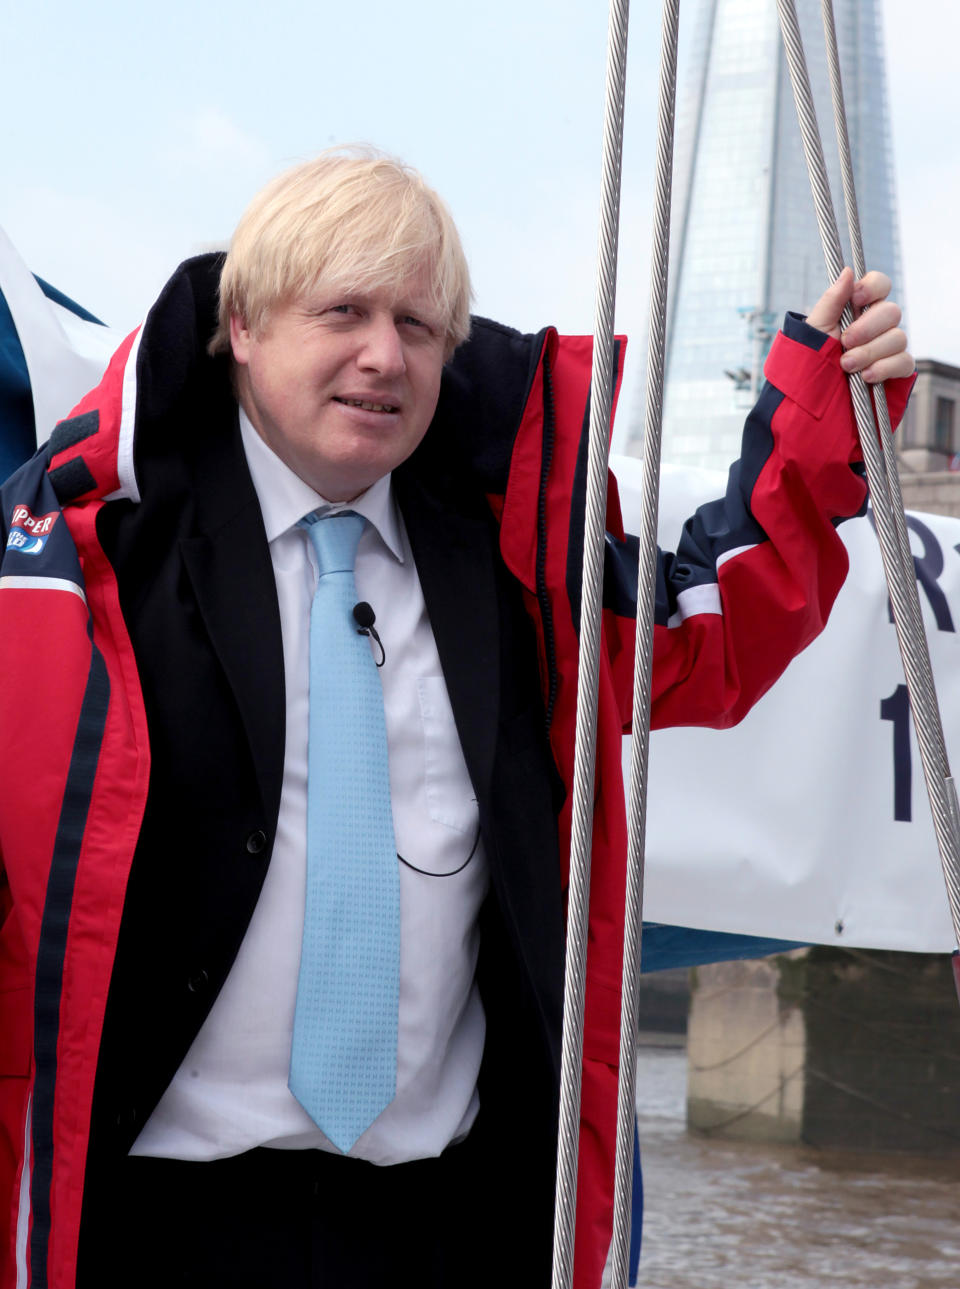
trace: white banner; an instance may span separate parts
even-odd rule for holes
[[[905,686],[877,543],[868,518],[842,524],[840,531],[850,555],[850,571],[826,628],[738,727],[724,731],[685,729],[654,732],[651,742],[644,919],[697,928],[819,943],[946,953],[956,947]],[[960,519],[909,514],[912,548],[919,561],[920,593],[948,747],[960,755],[960,656]],[[684,521],[700,503],[722,495],[726,480],[721,473],[664,467],[659,523],[660,545],[674,550]],[[620,487],[626,529],[640,531],[641,461],[619,456],[612,462]],[[629,773],[629,740],[625,740],[625,774]]]

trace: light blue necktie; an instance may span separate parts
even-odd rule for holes
[[[399,872],[392,820],[384,711],[380,681],[367,638],[359,633],[352,612],[357,600],[354,572],[355,555],[365,520],[351,511],[322,518],[312,514],[300,522],[311,538],[319,565],[319,579],[311,611],[306,903],[289,1081],[290,1090],[330,1140],[345,1153],[395,1096],[399,965]]]

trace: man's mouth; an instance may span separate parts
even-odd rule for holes
[[[400,410],[398,406],[390,404],[363,400],[354,398],[335,397],[334,400],[344,405],[358,408],[369,411],[384,413],[396,413]]]

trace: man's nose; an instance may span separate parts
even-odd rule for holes
[[[364,342],[359,358],[361,367],[385,376],[394,377],[404,374],[405,362],[402,340],[396,323],[392,316],[379,316],[375,315],[370,317],[364,332]]]

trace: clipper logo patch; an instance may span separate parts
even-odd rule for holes
[[[7,549],[16,551],[22,554],[39,554],[43,549],[47,539],[55,523],[59,517],[59,512],[55,511],[41,516],[34,516],[26,505],[19,504],[14,507],[11,519],[11,526],[7,540]]]

